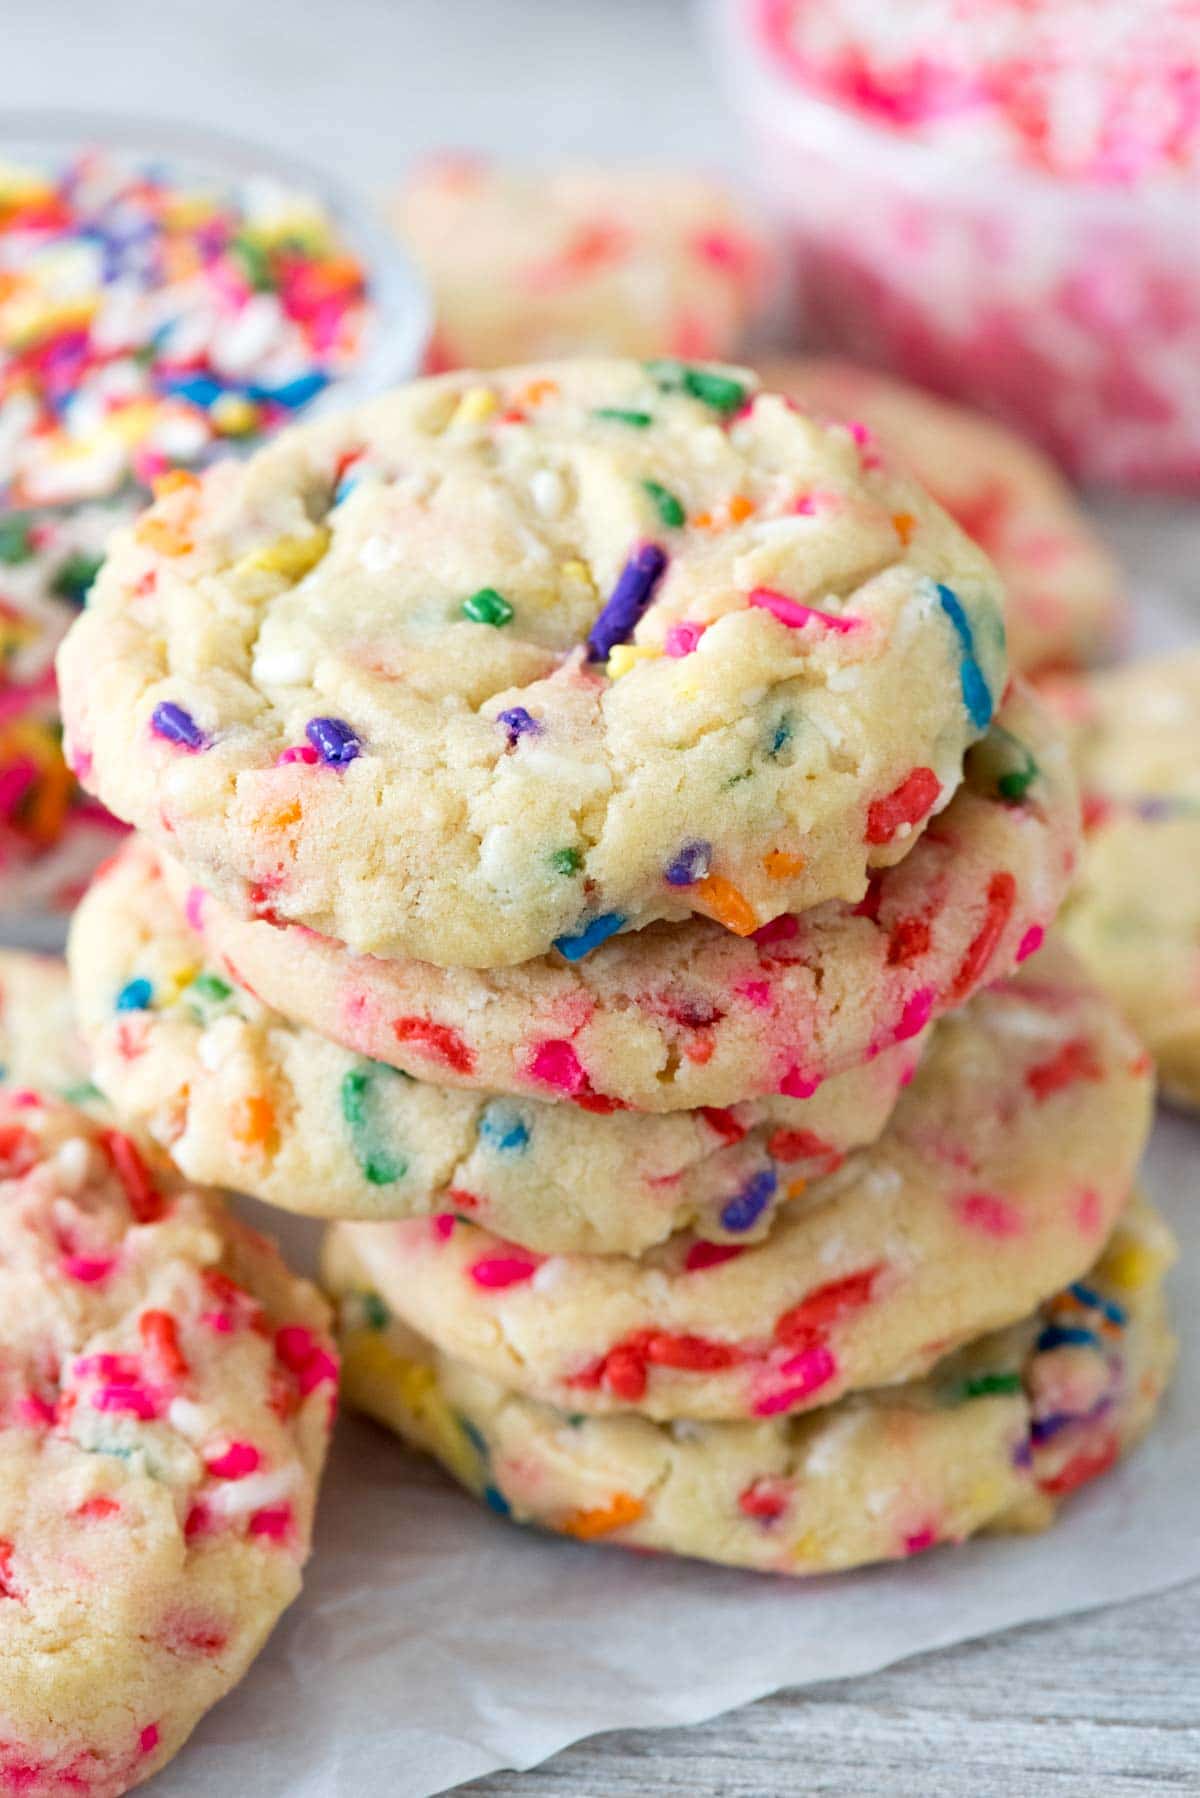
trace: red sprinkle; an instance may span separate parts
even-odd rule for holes
[[[1081,1080],[1098,1081],[1103,1078],[1103,1070],[1091,1045],[1084,1039],[1075,1039],[1068,1042],[1049,1060],[1028,1070],[1024,1080],[1039,1104],[1054,1093]]]
[[[1083,1449],[1066,1463],[1059,1472],[1038,1482],[1041,1490],[1052,1496],[1064,1496],[1109,1470],[1118,1459],[1119,1445],[1115,1437],[1111,1436],[1104,1439],[1098,1447]]]
[[[767,1142],[767,1153],[774,1160],[785,1162],[827,1157],[835,1153],[832,1147],[812,1131],[803,1129],[778,1129],[772,1133]]]
[[[685,1257],[684,1270],[688,1272],[702,1271],[722,1264],[743,1254],[747,1245],[722,1243],[698,1240],[690,1246]]]
[[[707,1125],[729,1146],[741,1141],[747,1133],[745,1128],[728,1109],[709,1107],[700,1107],[700,1114]]]
[[[865,840],[872,845],[889,844],[904,825],[913,826],[926,817],[941,793],[941,784],[933,770],[927,767],[919,767],[912,770],[902,783],[888,795],[872,802],[869,807]]]
[[[739,1494],[738,1503],[740,1510],[746,1515],[769,1523],[777,1520],[787,1510],[791,1492],[785,1482],[776,1478],[760,1477],[754,1481]]]
[[[418,1017],[404,1017],[393,1021],[392,1028],[397,1041],[412,1044],[433,1058],[457,1073],[468,1074],[474,1070],[475,1055],[455,1029]]]
[[[139,1317],[139,1331],[156,1377],[172,1380],[184,1379],[189,1373],[189,1366],[179,1347],[177,1328],[174,1318],[167,1312],[160,1310],[148,1310]]]
[[[802,1348],[816,1339],[819,1333],[851,1312],[871,1302],[875,1284],[884,1270],[881,1262],[811,1290],[802,1301],[778,1318],[774,1332],[775,1340],[788,1346]]]
[[[984,921],[968,949],[954,979],[949,996],[952,1005],[962,999],[979,983],[998,945],[1012,914],[1017,898],[1016,881],[1010,872],[1002,870],[993,875],[988,888]]]
[[[164,1214],[164,1200],[155,1187],[141,1154],[134,1142],[122,1132],[110,1129],[100,1133],[100,1142],[124,1190],[134,1221],[139,1224],[148,1224],[158,1221]]]

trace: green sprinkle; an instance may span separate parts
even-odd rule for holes
[[[981,1375],[964,1381],[962,1388],[962,1398],[970,1399],[1001,1394],[1014,1394],[1022,1392],[1022,1378],[1018,1372],[1002,1373],[997,1372]]]
[[[98,1088],[90,1081],[85,1081],[63,1089],[62,1096],[67,1103],[74,1105],[81,1105],[99,1100],[103,1096]]]
[[[582,856],[578,850],[568,847],[554,851],[550,856],[550,865],[557,873],[568,877],[578,873],[582,865]]]
[[[103,556],[76,552],[66,558],[55,573],[51,584],[52,590],[56,595],[80,607],[85,603],[89,592],[103,563]]]
[[[1008,804],[1022,803],[1041,772],[1036,760],[1022,741],[1004,727],[994,724],[986,737],[971,749],[967,770],[985,791],[989,788]]]
[[[190,983],[191,989],[203,998],[216,1002],[221,1002],[231,997],[233,992],[232,986],[219,976],[210,972],[202,972]]]
[[[251,286],[258,291],[272,291],[276,284],[269,256],[261,246],[242,234],[232,240],[230,251],[241,265],[242,272]]]
[[[365,1291],[358,1296],[363,1320],[370,1330],[381,1331],[388,1327],[390,1320],[390,1312],[379,1294],[373,1291]]]
[[[689,365],[667,359],[657,359],[644,365],[665,391],[683,391],[722,414],[734,413],[746,403],[747,389],[743,383],[709,369]]]
[[[636,429],[645,429],[653,424],[653,415],[644,411],[615,407],[601,407],[593,409],[593,417],[603,420],[621,423]]]
[[[510,622],[515,613],[512,605],[494,588],[486,587],[479,590],[462,603],[462,613],[470,621],[494,627],[501,627]]]
[[[340,1095],[342,1115],[349,1129],[352,1150],[362,1175],[371,1185],[389,1185],[402,1178],[407,1172],[407,1161],[391,1150],[384,1140],[383,1123],[379,1116],[379,1083],[395,1072],[382,1063],[369,1063],[348,1071],[342,1079]]]
[[[679,499],[665,487],[653,480],[646,480],[641,483],[644,490],[654,505],[661,521],[667,528],[678,528],[684,525],[686,518],[685,510]]]
[[[0,563],[11,566],[17,565],[30,559],[34,552],[31,533],[32,522],[26,514],[16,512],[0,519]]]

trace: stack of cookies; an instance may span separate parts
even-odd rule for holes
[[[325,1275],[341,1306],[347,1396],[429,1450],[496,1511],[571,1534],[796,1574],[903,1555],[986,1527],[1046,1522],[1058,1498],[1108,1466],[1149,1420],[1172,1361],[1160,1290],[1171,1239],[1131,1190],[1152,1107],[1149,1059],[1061,945],[1044,944],[1077,857],[1078,801],[1057,727],[1007,674],[1000,584],[988,559],[918,487],[890,473],[862,430],[818,424],[739,369],[601,360],[431,379],[174,487],[116,547],[59,660],[69,752],[80,779],[138,831],[77,913],[70,951],[75,1000],[97,1083],[126,1123],[156,1137],[184,1173],[330,1220]]]

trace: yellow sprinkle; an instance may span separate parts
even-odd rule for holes
[[[166,997],[173,999],[190,986],[202,968],[200,963],[191,963],[179,968],[163,982],[166,992]]]
[[[606,668],[609,679],[614,680],[627,673],[639,662],[661,658],[661,650],[653,646],[632,644],[619,644],[614,646],[610,652]]]
[[[160,408],[154,401],[136,401],[120,408],[111,413],[105,421],[104,430],[126,446],[138,445],[157,423]],[[154,490],[158,491],[157,481]]]
[[[331,539],[328,528],[322,527],[303,537],[283,537],[263,549],[242,558],[235,572],[261,572],[277,574],[289,581],[297,581],[309,572],[325,555]]]
[[[193,472],[179,468],[167,471],[153,479],[152,488],[155,498],[160,499],[174,492],[198,487],[199,483],[198,477]]]
[[[1130,1291],[1139,1289],[1152,1281],[1160,1270],[1160,1259],[1143,1245],[1132,1241],[1111,1247],[1103,1257],[1097,1270],[1101,1278]]]
[[[591,592],[595,592],[595,586],[589,568],[581,559],[570,559],[562,564],[561,571],[564,580],[579,582]]]
[[[466,390],[459,401],[451,420],[451,426],[480,423],[490,417],[497,409],[499,402],[494,392],[487,387],[477,386]]]
[[[245,435],[255,430],[259,422],[259,408],[245,396],[234,393],[224,393],[214,402],[209,413],[210,419],[222,435],[234,437]]]

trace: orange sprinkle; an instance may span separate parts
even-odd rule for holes
[[[721,876],[711,874],[695,883],[693,891],[703,902],[702,908],[726,928],[738,936],[750,936],[759,926],[759,920],[752,907],[739,890]]]
[[[769,878],[779,880],[791,878],[801,873],[805,865],[803,856],[777,850],[769,852],[763,859],[762,865]]]
[[[166,556],[178,556],[190,553],[193,547],[192,539],[178,523],[156,515],[152,511],[139,521],[135,530],[136,539],[150,548]]]
[[[515,395],[517,405],[537,406],[558,395],[559,391],[558,383],[548,378],[538,378],[529,382]]]
[[[725,510],[727,518],[730,523],[740,523],[753,514],[756,505],[745,495],[738,493],[733,495],[726,503]]]
[[[786,1190],[786,1199],[790,1201],[800,1198],[807,1189],[808,1181],[804,1178],[797,1178],[788,1183]]]
[[[152,490],[155,498],[159,499],[180,490],[199,487],[199,479],[193,472],[180,468],[175,468],[155,477],[152,483]]]
[[[706,1034],[696,1034],[686,1040],[683,1046],[683,1051],[688,1060],[697,1065],[703,1066],[710,1061],[714,1052],[714,1044],[711,1036]]]
[[[711,512],[703,511],[693,515],[690,521],[694,528],[703,529],[710,529],[713,525],[713,518]]]
[[[900,512],[892,515],[892,523],[902,545],[907,547],[911,540],[915,530],[917,521],[912,513]]]
[[[258,1094],[239,1101],[230,1110],[230,1131],[236,1141],[246,1146],[262,1145],[269,1140],[275,1130],[275,1113],[271,1102],[264,1095]]]
[[[645,1508],[643,1502],[628,1493],[617,1493],[607,1506],[572,1512],[562,1522],[560,1527],[563,1532],[584,1541],[597,1538],[637,1521],[644,1513]]]
[[[298,800],[294,800],[285,807],[268,817],[265,821],[267,828],[284,829],[298,821],[302,815],[302,809]]]

